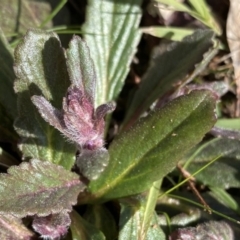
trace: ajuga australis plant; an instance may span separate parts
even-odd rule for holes
[[[216,120],[214,111],[216,100],[215,94],[208,90],[194,90],[173,100],[160,109],[156,109],[143,118],[139,120],[126,131],[121,131],[106,148],[106,126],[104,117],[116,108],[113,102],[96,105],[96,99],[101,91],[95,91],[98,79],[88,46],[80,37],[74,36],[70,42],[68,50],[63,49],[58,37],[55,33],[36,30],[29,30],[14,51],[14,69],[16,77],[14,84],[14,89],[17,96],[17,113],[14,119],[14,126],[23,162],[16,166],[11,166],[6,173],[0,174],[0,220],[11,225],[12,229],[3,226],[1,235],[8,239],[34,239],[38,235],[47,239],[148,239],[149,236],[158,236],[152,239],[165,239],[163,231],[156,223],[156,214],[154,210],[157,200],[158,188],[154,184],[161,182],[164,176],[173,170],[179,160],[195,145],[201,141],[203,137],[212,127]],[[113,217],[111,210],[105,206],[105,202],[114,203],[120,211]],[[154,198],[152,193],[153,189],[157,190]],[[131,225],[136,230],[130,231]],[[139,238],[133,238],[134,233]],[[129,234],[129,238],[124,238]]]

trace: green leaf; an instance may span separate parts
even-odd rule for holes
[[[119,228],[120,228],[119,236],[118,240],[136,240],[140,239],[153,240],[164,240],[166,239],[165,235],[158,225],[157,221],[157,217],[155,213],[151,219],[151,226],[143,233],[142,225],[144,212],[144,207],[140,206],[132,201],[131,203],[129,200],[125,202],[124,203],[124,199],[121,203],[121,208]]]
[[[18,217],[23,217],[30,215],[46,216],[50,214],[60,213],[62,211],[69,211],[72,209],[72,205],[76,204],[77,197],[80,192],[84,190],[85,185],[79,181],[79,177],[77,174],[67,171],[61,166],[56,165],[49,162],[45,162],[35,159],[28,163],[25,162],[18,166],[13,166],[8,169],[8,174],[4,174],[0,175],[0,213],[4,214],[8,213]]]
[[[149,34],[153,36],[161,38],[165,38],[174,41],[180,41],[185,37],[194,33],[194,30],[192,29],[181,28],[173,27],[166,27],[153,26],[149,27],[141,28],[142,32],[145,33]]]
[[[239,214],[240,213],[239,206],[238,202],[225,190],[221,188],[217,187],[210,187],[211,192],[210,190],[209,194],[214,197],[217,201],[221,203],[225,206],[232,209],[233,210],[237,213]]]
[[[3,214],[5,215],[0,215],[0,238],[4,240],[11,239],[19,239],[28,240],[32,239],[34,234],[29,230],[22,224],[21,220],[9,214]]]
[[[70,227],[71,227],[72,239],[75,240],[104,240],[106,239],[101,231],[96,228],[91,224],[84,220],[76,211],[72,211],[70,214],[72,223]]]
[[[232,130],[236,130],[240,131],[240,119],[238,118],[234,118],[236,119],[230,118],[232,119],[218,119],[215,125],[217,127],[219,127],[225,129]]]
[[[65,94],[67,89],[70,84],[65,60],[64,51],[56,34],[52,33],[48,33],[40,30],[30,30],[15,50],[15,72],[17,76],[15,84],[15,89],[18,95],[18,112],[19,116],[15,125],[17,131],[22,138],[21,149],[25,157],[36,158],[46,160],[63,166],[67,169],[71,169],[74,163],[75,147],[64,140],[59,131],[55,129],[43,120],[30,99],[34,95],[42,95],[56,107],[59,108],[62,104],[62,99]]]
[[[114,220],[113,216],[104,205],[88,205],[86,212],[84,214],[84,219],[86,220],[102,232],[103,232],[106,238],[106,240],[110,240],[115,239],[118,234],[116,226],[115,218]]]
[[[204,0],[189,0],[190,4],[194,7],[192,8],[191,8],[185,4],[176,0],[156,0],[157,2],[165,4],[168,6],[172,7],[174,10],[183,12],[187,13],[193,17],[197,19],[207,26],[211,28],[213,30],[219,35],[221,34],[221,30],[219,25],[217,21],[214,17],[212,13],[210,12],[208,7]]]
[[[193,91],[189,94],[178,98],[174,100],[161,109],[154,112],[147,117],[141,120],[132,128],[129,131],[121,133],[118,138],[113,141],[109,148],[110,160],[109,164],[98,179],[90,182],[89,189],[92,195],[83,196],[78,200],[83,201],[95,200],[101,197],[104,200],[131,195],[145,191],[151,186],[153,182],[161,179],[174,168],[177,163],[191,147],[200,142],[205,133],[209,131],[215,122],[214,107],[215,109],[215,99],[211,92],[203,90],[201,91]]]
[[[213,36],[213,32],[206,30],[199,30],[192,35],[187,37],[181,42],[176,42],[167,47],[165,51],[157,56],[144,76],[140,85],[134,96],[127,113],[123,124],[123,128],[127,128],[133,124],[138,118],[156,99],[161,97],[168,91],[172,88],[172,85],[182,79],[189,71],[193,70],[195,65],[203,58],[203,54],[209,49],[212,44],[211,40]]]
[[[195,176],[197,180],[201,181],[203,184],[222,188],[226,189],[232,187],[240,187],[239,173],[240,165],[240,141],[235,139],[219,138],[210,141],[199,147],[199,149],[192,151],[192,155],[191,155],[187,164],[187,170],[191,173],[193,173],[215,158],[220,157],[219,159],[202,171]]]
[[[131,62],[141,35],[141,32],[137,29],[140,22],[141,14],[141,6],[142,0],[125,0],[117,1],[101,0],[97,1],[93,0],[89,0],[87,10],[86,22],[82,29],[85,32],[84,37],[90,49],[93,60],[96,68],[97,84],[97,97],[95,103],[96,106],[116,98],[121,90],[129,70],[129,66]]]

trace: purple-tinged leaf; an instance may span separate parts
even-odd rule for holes
[[[64,211],[71,211],[72,205],[76,204],[78,194],[85,189],[85,185],[79,180],[79,176],[76,174],[66,170],[61,166],[56,165],[46,161],[45,162],[35,159],[29,162],[25,162],[20,165],[9,168],[8,174],[0,174],[0,213],[4,214],[8,213],[18,217],[23,217],[30,215],[46,216],[50,214],[55,214]]]
[[[17,239],[22,240],[31,240],[34,234],[29,230],[22,224],[21,220],[11,215],[5,214],[4,215],[0,215],[0,239],[5,240],[13,240]]]
[[[34,217],[33,223],[32,225],[34,230],[40,234],[42,238],[57,239],[58,239],[66,234],[71,223],[71,220],[68,212],[61,212],[57,214],[51,214],[47,216],[43,217]]]
[[[79,168],[80,173],[84,176],[90,180],[94,180],[98,178],[108,164],[109,160],[109,156],[108,151],[104,148],[99,148],[101,149],[93,150],[83,149],[79,155],[78,155],[76,164]],[[92,147],[89,144],[88,148]]]
[[[31,99],[35,106],[39,109],[39,113],[41,114],[42,118],[57,129],[62,132],[63,126],[62,128],[62,123],[61,118],[63,118],[60,111],[54,108],[44,97],[40,96],[33,96]]]
[[[220,240],[234,240],[234,234],[232,229],[227,223],[222,221],[221,222],[213,221],[209,221],[211,222],[201,224],[196,227],[190,227],[179,229],[174,232],[169,236],[169,240]]]
[[[115,106],[111,103],[107,104],[104,104],[97,108],[96,113],[93,105],[85,94],[83,90],[73,85],[69,87],[65,98],[63,98],[62,110],[60,111],[56,109],[44,98],[40,96],[33,96],[32,100],[38,109],[42,117],[53,126],[59,130],[66,137],[77,145],[79,149],[83,149],[94,150],[102,148],[104,144],[103,138],[105,125],[104,118],[107,113],[114,110]]]

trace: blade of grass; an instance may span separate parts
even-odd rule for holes
[[[56,14],[60,11],[67,2],[67,0],[61,0],[54,10],[50,13],[52,14],[49,14],[47,18],[44,20],[43,21],[39,26],[39,28],[43,28],[47,23],[53,19]]]

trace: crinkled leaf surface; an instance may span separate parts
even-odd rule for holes
[[[3,214],[5,215],[0,215],[0,238],[4,240],[11,239],[15,239],[28,240],[32,239],[32,238],[34,234],[29,230],[22,224],[21,220],[11,215]]]
[[[240,172],[240,141],[235,139],[219,138],[210,141],[201,146],[200,146],[199,150],[195,149],[192,153],[191,158],[193,159],[187,168],[190,173],[193,173],[202,167],[215,158],[220,157],[219,159],[199,173],[195,177],[204,184],[223,188],[240,187],[240,178],[239,180]]]
[[[70,83],[67,70],[64,53],[57,35],[53,33],[49,33],[39,30],[30,30],[15,50],[15,72],[17,76],[17,79],[15,83],[15,89],[18,95],[18,112],[19,116],[15,124],[17,131],[22,137],[21,149],[25,157],[37,158],[53,162],[61,165],[70,170],[74,162],[75,148],[73,145],[65,141],[59,132],[43,120],[37,109],[33,104],[30,99],[33,95],[42,95],[53,104],[56,108],[61,108],[63,98]]]
[[[67,234],[68,229],[71,223],[71,219],[70,218],[69,213],[68,213],[64,211],[56,214],[51,214],[47,216],[43,217],[41,217],[35,216],[32,225],[33,229],[38,232],[41,236],[42,238],[47,239],[59,239],[63,236]]]
[[[178,81],[182,80],[186,75],[190,71],[194,69],[195,64],[199,63],[202,59],[205,52],[212,46],[212,42],[213,32],[209,30],[198,30],[192,35],[187,37],[181,42],[177,42],[169,45],[164,52],[158,53],[156,57],[153,59],[152,63],[143,78],[138,89],[135,94],[127,113],[124,122],[124,127],[131,126],[138,118],[156,99],[160,97],[172,88],[172,85]]]
[[[110,159],[108,166],[100,177],[96,180],[90,182],[89,187],[89,191],[93,194],[84,196],[79,201],[85,201],[98,199],[100,197],[106,200],[135,194],[143,191],[150,187],[153,182],[163,177],[172,170],[177,163],[191,147],[200,142],[205,133],[209,131],[215,122],[215,116],[214,112],[215,104],[215,99],[211,92],[203,90],[201,91],[193,91],[189,94],[178,98],[174,100],[161,109],[154,112],[142,120],[128,131],[121,134],[118,138],[114,140],[109,149]]]
[[[130,63],[136,50],[136,47],[140,39],[141,33],[138,29],[138,26],[140,22],[141,14],[141,6],[142,0],[123,0],[119,1],[99,0],[97,1],[93,0],[89,0],[88,3],[86,21],[85,25],[83,26],[84,36],[90,49],[93,60],[96,68],[97,82],[97,95],[95,103],[97,106],[103,103],[105,103],[117,97],[123,85],[128,72]]]
[[[30,215],[46,216],[50,214],[58,213],[64,210],[69,212],[72,208],[72,205],[76,204],[77,197],[80,192],[84,190],[85,185],[79,181],[79,177],[77,174],[67,171],[61,166],[56,165],[46,161],[45,162],[35,159],[28,162],[30,163],[25,162],[20,165],[9,168],[8,174],[0,174],[0,213],[4,214],[7,213],[19,217]]]
[[[102,232],[99,230],[93,225],[84,220],[77,212],[73,210],[70,214],[72,223],[71,226],[71,230],[72,236],[74,240],[104,240],[106,239]]]

